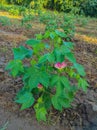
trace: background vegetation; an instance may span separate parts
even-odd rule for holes
[[[53,10],[61,11],[68,12],[66,13],[72,12],[76,14],[85,14],[86,16],[97,17],[97,0],[1,0],[1,3],[5,4],[5,3],[9,4],[13,4],[20,5],[33,8],[35,9],[36,8],[40,9],[41,8],[45,8]]]

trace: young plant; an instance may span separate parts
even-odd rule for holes
[[[82,90],[86,91],[88,84],[84,77],[86,75],[83,67],[81,64],[77,63],[76,59],[72,51],[74,49],[74,45],[72,42],[68,42],[64,41],[64,37],[67,35],[65,33],[58,30],[58,29],[56,30],[48,30],[43,34],[37,34],[35,39],[33,39],[27,40],[25,44],[27,44],[31,48],[33,49],[27,49],[26,47],[22,46],[13,49],[14,59],[8,63],[7,67],[5,69],[10,70],[10,74],[14,77],[16,77],[21,76],[23,81],[24,86],[22,88],[17,94],[16,99],[15,97],[15,102],[21,104],[21,110],[23,110],[33,106],[36,113],[36,117],[39,122],[41,120],[46,121],[48,111],[53,107],[53,108],[62,112],[63,108],[67,108],[71,107],[71,104],[74,98],[76,93],[79,89],[84,89]],[[27,58],[31,59],[29,63],[29,65],[23,64],[26,62],[22,62]],[[49,41],[47,45],[47,42],[44,41]]]
[[[40,22],[44,23],[46,26],[46,28],[45,29],[50,31],[55,30],[59,28],[60,29],[64,32],[65,36],[66,37],[64,37],[66,41],[70,41],[74,36],[75,32],[75,19],[73,18],[75,18],[73,14],[60,14],[62,15],[55,13],[56,14],[52,14],[50,11],[49,14],[47,14],[45,13],[40,15]]]
[[[21,26],[24,26],[28,29],[32,28],[32,26],[31,22],[34,18],[34,15],[33,17],[30,13],[29,15],[24,15],[24,16],[21,20]]]
[[[73,39],[75,32],[75,26],[74,15],[68,14],[64,14],[63,23],[61,26],[62,29],[63,27],[64,33],[65,33],[67,37],[66,38],[67,40],[71,40],[72,37]]]
[[[11,22],[9,18],[5,16],[0,16],[0,22],[2,25],[3,26],[10,26],[11,24]]]

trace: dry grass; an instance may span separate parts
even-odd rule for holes
[[[82,27],[78,26],[76,30],[77,32],[75,36],[76,38],[82,41],[84,41],[88,43],[95,44],[97,44],[97,19],[96,18],[93,18],[89,19],[89,20],[86,26]]]
[[[0,11],[0,16],[5,16],[12,19],[21,19],[23,17],[19,16],[16,16],[12,15],[7,12],[2,11],[4,12]]]
[[[97,44],[97,38],[87,36],[87,35],[76,34],[75,37],[80,40],[83,41],[90,43]]]

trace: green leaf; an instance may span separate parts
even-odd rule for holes
[[[48,52],[47,54],[45,54],[39,58],[38,64],[39,63],[40,64],[46,62],[49,54]]]
[[[42,40],[43,39],[43,35],[41,34],[36,34],[36,38],[39,40]]]
[[[71,86],[70,90],[68,90],[64,89],[64,96],[67,100],[68,99],[69,102],[72,102],[74,98],[75,94],[78,89],[76,86]]]
[[[23,78],[24,82],[27,83],[30,88],[30,92],[33,88],[36,88],[40,82],[44,87],[46,87],[47,88],[49,84],[49,75],[46,71],[38,69],[36,67],[34,68],[29,68],[25,74]]]
[[[73,63],[76,63],[76,58],[75,58],[73,53],[66,53],[65,55],[67,59]]]
[[[57,75],[53,75],[51,78],[50,86],[55,87],[55,86],[59,80],[59,76]]]
[[[52,103],[55,109],[62,111],[63,106],[64,108],[68,108],[71,107],[70,104],[71,102],[67,99],[61,96],[56,95],[52,97]]]
[[[45,92],[42,97],[44,104],[46,109],[50,109],[51,105],[52,105],[51,102],[51,95]],[[47,89],[47,91],[48,91],[48,90]]]
[[[23,110],[32,106],[34,102],[34,97],[33,99],[32,93],[28,92],[25,92],[24,94],[19,97],[18,98],[15,102],[22,104],[21,110]]]
[[[50,38],[53,39],[55,38],[55,35],[52,31],[50,34]]]
[[[66,108],[70,108],[71,106],[71,101],[67,98],[60,98],[60,102],[63,107]]]
[[[74,43],[70,42],[64,42],[63,40],[63,44],[67,47],[71,49],[73,49]]]
[[[63,76],[61,76],[60,80],[62,85],[68,90],[70,90],[70,88],[71,86],[69,81],[68,78],[67,78]]]
[[[46,31],[43,37],[45,40],[45,38],[49,38],[50,34],[50,31]]]
[[[71,66],[70,68],[66,68],[65,71],[67,73],[69,73],[67,74],[71,77],[69,78],[74,78],[75,74],[76,76],[75,69]]]
[[[57,30],[55,30],[55,33],[59,36],[63,38],[66,38],[68,36],[63,32],[61,32]]]
[[[65,55],[66,54],[71,52],[69,48],[67,46],[61,45],[60,50],[61,54]]]
[[[29,39],[31,40],[27,40],[26,43],[28,45],[32,46],[32,47],[37,45],[37,44],[41,43],[41,40],[33,39]]]
[[[38,78],[40,77],[35,75],[37,74],[32,74],[30,78],[29,76],[28,85],[30,87],[30,91],[34,88],[36,88],[37,87],[39,83],[39,79]]]
[[[53,53],[54,53],[56,63],[57,62],[63,62],[64,60],[64,55],[61,54],[63,53],[61,49],[60,51],[58,48],[56,48]]]
[[[57,75],[53,76],[53,78],[51,82],[51,83],[56,89],[56,94],[52,97],[51,101],[52,99],[52,103],[55,109],[56,108],[58,110],[62,110],[63,107],[67,108],[70,107],[71,100],[70,99],[69,95],[68,95],[71,89],[71,87],[69,81],[66,77],[62,76],[58,76]]]
[[[53,103],[54,108],[61,111],[62,109],[62,105],[60,105],[60,100],[58,96],[53,96],[51,100],[52,100],[52,105]]]
[[[39,83],[39,80],[37,74],[38,74],[36,70],[33,69],[35,68],[28,68],[25,74],[24,75],[23,80],[26,85],[29,86],[29,90],[32,91],[32,89],[37,87]]]
[[[49,77],[50,77],[48,73],[46,71],[42,71],[41,73],[40,71],[39,77],[39,81],[44,87],[48,88],[49,84]]]
[[[54,63],[55,61],[55,57],[53,53],[49,53],[47,59],[50,63]]]
[[[37,62],[35,59],[32,59],[30,62],[31,65],[34,66],[38,63]]]
[[[78,80],[78,86],[84,90],[86,93],[87,88],[89,85],[85,79],[81,78]]]
[[[20,59],[21,60],[25,58],[30,58],[32,55],[32,50],[30,50],[24,47],[25,46],[21,46],[18,48],[14,48],[13,51],[14,55],[14,59]]]
[[[20,72],[24,72],[24,69],[23,64],[21,60],[13,60],[9,62],[5,69],[7,70],[11,70],[11,73],[13,77],[17,76],[19,73]]]
[[[45,49],[45,44],[43,43],[39,43],[41,44],[37,44],[37,46],[33,46],[33,53],[40,56],[41,52],[40,54],[41,50],[43,52],[44,47]]]
[[[70,89],[68,92],[68,89],[63,87],[61,83],[62,82],[58,82],[56,85],[56,94],[53,96],[51,100],[54,107],[55,109],[56,107],[56,109],[61,111],[63,107],[68,108],[70,107],[70,104],[72,100],[70,99],[74,99],[70,97],[69,93]]]
[[[17,100],[20,96],[24,95],[25,92],[28,91],[26,87],[24,87],[26,86],[22,87],[16,95],[15,99]]]
[[[55,61],[55,58],[53,53],[46,53],[48,54],[43,54],[45,55],[41,56],[38,63],[40,64],[45,62],[48,61],[51,63]]]
[[[46,117],[47,111],[45,107],[43,107],[45,106],[38,103],[34,106],[34,108],[36,113],[36,117],[38,121],[42,121],[40,120],[46,121]]]
[[[52,87],[56,86],[57,89],[57,85],[58,85],[62,86],[68,90],[70,90],[70,88],[71,86],[69,81],[68,78],[67,78],[63,76],[53,75],[51,81],[51,85]]]
[[[74,62],[74,66],[79,74],[82,76],[85,76],[86,74],[84,70],[84,68],[81,64],[75,63]]]

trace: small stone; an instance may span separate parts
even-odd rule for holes
[[[95,104],[95,102],[88,101],[89,104],[91,104],[93,111],[97,112],[97,104]]]
[[[63,115],[65,118],[66,114],[66,113],[64,113]]]
[[[97,111],[97,105],[96,104],[92,104],[93,110],[93,111]]]
[[[1,67],[0,69],[0,73],[4,73],[4,71]]]

